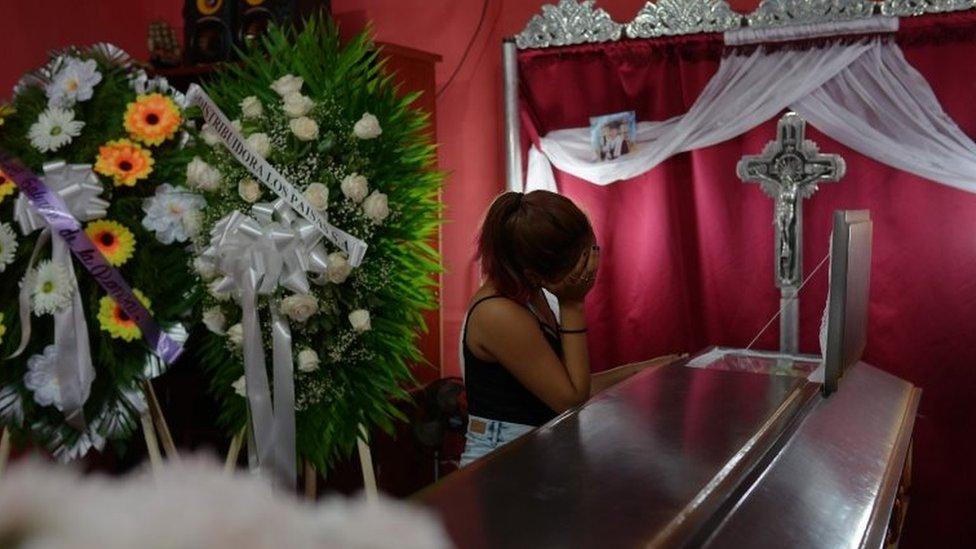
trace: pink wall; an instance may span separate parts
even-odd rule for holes
[[[446,273],[443,279],[443,374],[458,374],[457,340],[467,301],[478,285],[478,273],[472,257],[479,220],[489,201],[504,188],[504,172],[500,50],[501,39],[520,31],[531,16],[539,11],[542,0],[489,0],[484,25],[457,77],[438,99],[437,131],[441,146],[439,155],[441,167],[451,173],[444,192],[447,222],[443,230],[443,249]],[[3,0],[0,10],[0,29],[5,51],[0,73],[0,98],[6,97],[19,75],[43,62],[49,49],[109,40],[141,59],[147,58],[145,35],[150,21],[161,18],[182,29],[182,0],[59,0],[23,1]],[[475,29],[483,2],[477,0],[333,0],[333,11],[349,26],[372,19],[378,40],[441,54],[444,60],[437,68],[437,84],[442,87],[456,67]],[[617,21],[629,21],[644,4],[644,0],[599,0],[599,4]],[[742,12],[759,3],[755,0],[735,0],[730,3]]]
[[[3,60],[0,66],[0,99],[9,98],[11,88],[23,73],[36,67],[46,61],[48,51],[71,45],[85,45],[97,42],[112,42],[139,59],[147,59],[146,35],[150,22],[161,18],[176,26],[181,34],[183,0],[0,0],[0,34],[3,46]]]

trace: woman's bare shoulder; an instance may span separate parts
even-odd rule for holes
[[[478,317],[481,320],[494,321],[509,318],[517,318],[525,316],[529,318],[533,318],[531,313],[527,307],[509,298],[502,296],[497,295],[480,297],[472,300],[472,305],[477,304],[471,312],[472,318]]]
[[[500,356],[504,356],[506,349],[522,349],[538,345],[543,339],[537,320],[526,306],[505,297],[498,297],[480,302],[472,311],[468,319],[467,332],[467,343],[478,358],[493,361],[500,361]]]
[[[480,290],[472,299],[469,306],[473,306],[468,319],[468,332],[478,340],[495,339],[494,337],[486,338],[482,335],[497,335],[510,334],[512,330],[523,330],[527,327],[536,325],[536,319],[528,308],[514,300],[491,292],[485,292],[483,296]]]

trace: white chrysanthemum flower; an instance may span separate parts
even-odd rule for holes
[[[243,375],[231,385],[234,390],[236,394],[242,397],[246,397],[246,379]]]
[[[255,96],[248,96],[241,101],[240,106],[242,110],[242,116],[249,119],[260,118],[263,114],[263,106],[259,99]]]
[[[282,109],[288,117],[293,118],[304,116],[316,105],[312,99],[297,92],[286,95],[283,98]]]
[[[299,93],[304,82],[302,78],[289,74],[279,78],[270,85],[271,88],[283,98],[292,93]]]
[[[69,107],[78,102],[87,101],[93,96],[94,87],[101,81],[102,76],[97,69],[97,62],[92,59],[83,61],[76,58],[68,58],[66,64],[54,76],[45,89],[49,107]]]
[[[16,234],[11,226],[7,223],[0,223],[0,273],[4,272],[7,265],[13,263],[18,246]]]
[[[195,157],[187,164],[186,173],[186,182],[191,187],[207,191],[214,191],[219,188],[221,181],[221,174],[218,169],[208,164],[199,157]]]
[[[24,386],[33,393],[34,399],[40,406],[54,406],[59,410],[63,410],[62,396],[57,374],[58,364],[58,354],[56,345],[47,345],[42,354],[31,356],[27,362],[28,371],[24,375]]]
[[[309,348],[303,348],[298,355],[298,370],[306,373],[315,371],[319,369],[320,360],[317,353],[313,350]]]
[[[348,319],[354,331],[361,333],[371,329],[371,319],[369,311],[364,309],[358,309],[353,311],[348,315]]]
[[[380,136],[382,133],[382,129],[376,116],[367,112],[363,114],[360,120],[355,123],[353,131],[354,135],[360,139],[373,139]]]
[[[31,276],[31,291],[34,313],[39,316],[52,313],[66,306],[70,302],[74,289],[67,270],[63,265],[53,263],[50,259],[39,263]]]
[[[154,232],[158,241],[167,245],[176,242],[184,242],[190,239],[193,235],[187,228],[186,217],[194,212],[200,212],[206,205],[205,199],[180,187],[173,187],[167,183],[157,187],[155,195],[145,200],[143,204],[145,215],[141,224],[147,229]]]
[[[85,123],[74,119],[75,114],[72,110],[53,107],[41,113],[38,119],[29,129],[28,136],[32,145],[41,152],[53,152],[70,143],[74,137],[79,136]]]
[[[367,218],[371,220],[373,224],[379,225],[389,216],[390,212],[386,195],[377,191],[373,191],[363,202],[363,211]]]

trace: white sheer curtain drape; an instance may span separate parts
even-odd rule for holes
[[[866,52],[840,74],[790,106],[820,131],[864,155],[883,163],[931,180],[971,192],[976,192],[976,145],[942,109],[932,90],[921,74],[908,63],[897,45],[890,43]]]
[[[687,113],[662,122],[640,122],[637,126],[636,144],[632,152],[613,161],[600,162],[591,147],[589,127],[554,131],[540,139],[540,148],[556,168],[600,185],[631,178],[644,173],[674,154],[712,145],[742,134],[775,116],[785,107],[836,75],[866,51],[880,46],[880,40],[829,48],[798,50],[781,49],[770,52],[760,46],[750,54],[725,56],[716,73]]]
[[[791,107],[821,131],[849,147],[879,161],[926,178],[976,193],[976,144],[945,114],[925,79],[907,63],[896,43],[876,37],[862,40],[806,49],[766,48],[760,45],[750,53],[728,55],[687,114],[664,121],[638,123],[635,149],[631,153],[611,162],[600,162],[592,150],[588,127],[554,131],[540,139],[540,150],[530,150],[525,189],[556,189],[551,166],[601,186],[643,174],[674,154],[712,145],[742,134]],[[851,25],[807,26],[765,33],[761,31],[735,31],[726,35],[726,44],[780,41],[841,34],[891,32],[897,29],[897,19],[879,18]]]

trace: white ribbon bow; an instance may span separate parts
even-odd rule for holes
[[[86,424],[83,411],[95,373],[92,363],[86,319],[69,249],[61,237],[51,238],[51,228],[21,192],[15,203],[14,217],[24,235],[41,230],[26,271],[31,274],[41,249],[48,239],[52,239],[52,262],[63,266],[68,275],[72,290],[72,301],[54,314],[54,325],[55,371],[60,393],[58,409],[63,412],[68,423],[79,430],[84,429]],[[98,196],[103,192],[102,183],[94,173],[90,164],[68,164],[62,160],[43,164],[43,182],[53,192],[57,193],[66,204],[71,215],[82,222],[105,217],[109,203]],[[19,309],[21,329],[21,343],[10,358],[18,357],[27,347],[31,335],[30,278],[22,284],[19,296]]]
[[[257,294],[266,295],[273,293],[279,285],[298,293],[308,293],[310,289],[307,273],[321,276],[325,274],[328,266],[327,253],[321,242],[322,235],[313,224],[298,216],[282,198],[272,203],[259,203],[252,206],[252,218],[236,211],[219,221],[212,230],[210,244],[201,255],[213,262],[224,276],[215,283],[214,290],[220,292],[241,291],[243,276],[248,275],[255,279]]]
[[[274,475],[285,485],[294,486],[296,475],[294,384],[291,333],[287,319],[279,315],[277,302],[271,304],[274,388],[273,405],[267,373],[257,308],[257,295],[272,295],[280,286],[298,293],[307,293],[310,289],[308,274],[324,275],[328,265],[326,250],[321,243],[322,234],[313,224],[298,216],[284,200],[252,205],[253,218],[236,211],[219,221],[211,231],[211,242],[201,255],[215,264],[224,276],[215,283],[214,291],[232,293],[238,296],[242,310],[243,348],[247,396],[252,424],[251,436],[258,466]]]
[[[44,175],[42,179],[47,187],[58,194],[66,204],[72,216],[82,222],[105,217],[109,203],[98,197],[104,190],[100,179],[93,173],[91,164],[67,164],[63,161],[55,161],[43,164]],[[20,194],[16,199],[14,217],[24,235],[27,235],[39,229],[48,229],[45,219],[31,206],[28,198]]]

